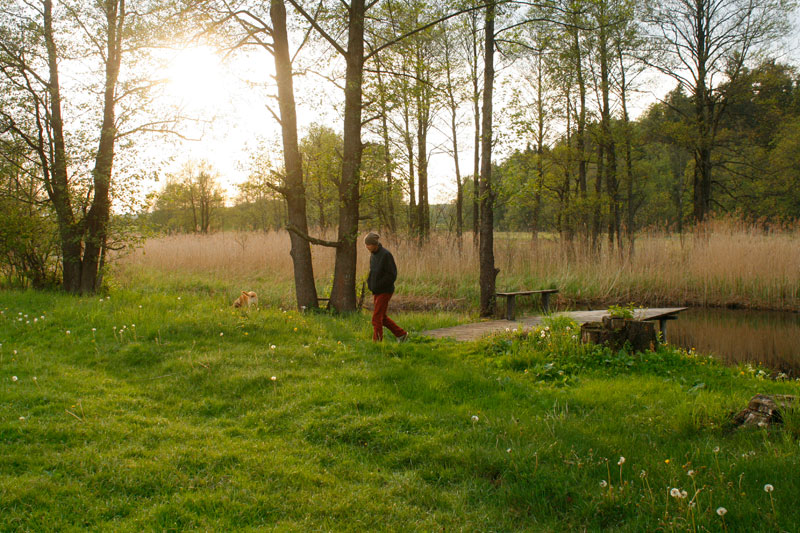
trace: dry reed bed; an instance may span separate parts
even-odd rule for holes
[[[637,239],[633,258],[621,257],[617,252],[593,254],[578,247],[569,250],[559,243],[542,239],[535,245],[527,238],[497,236],[494,259],[500,271],[497,285],[500,290],[554,286],[560,288],[563,300],[575,302],[634,302],[648,304],[736,305],[768,309],[795,309],[800,301],[800,234],[795,231],[766,232],[753,228],[728,224],[699,233],[681,236],[651,233],[642,235]],[[240,281],[255,277],[279,284],[291,284],[292,272],[288,234],[284,232],[256,233],[227,232],[208,235],[179,235],[148,239],[143,246],[118,260],[122,279],[136,284],[136,272],[189,273],[225,280]],[[478,258],[470,237],[465,237],[461,248],[451,235],[438,234],[422,247],[409,238],[387,238],[386,245],[394,254],[400,270],[400,286],[406,294],[447,298],[475,298],[478,293]],[[333,273],[334,253],[333,249],[314,246],[314,269],[321,288],[329,283]],[[365,276],[368,269],[367,252],[359,252],[358,266],[359,278]]]

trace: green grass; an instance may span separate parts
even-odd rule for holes
[[[230,309],[226,291],[198,280],[194,289],[178,291],[158,286],[112,291],[110,298],[78,298],[52,293],[0,291],[0,531],[152,531],[156,530],[275,531],[507,531],[798,530],[800,416],[790,415],[782,429],[733,431],[727,421],[755,392],[799,394],[799,383],[766,381],[757,369],[724,367],[707,358],[667,348],[636,356],[580,346],[572,337],[575,326],[562,321],[526,336],[511,334],[468,344],[411,337],[411,342],[372,344],[367,314],[341,317],[268,308],[244,313]],[[469,317],[447,313],[397,313],[396,322],[413,331],[456,324]],[[687,499],[669,497],[671,487],[688,491]],[[773,484],[772,502],[762,486]],[[715,511],[726,507],[724,521]]]

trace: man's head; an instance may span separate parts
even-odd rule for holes
[[[374,232],[369,232],[364,240],[366,248],[373,253],[379,249],[380,245],[380,238],[378,234]]]

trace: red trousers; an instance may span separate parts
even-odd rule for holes
[[[396,337],[401,337],[407,333],[387,316],[388,305],[393,293],[373,294],[374,308],[372,317],[373,333],[373,341],[381,341],[383,338],[383,327],[387,327]]]

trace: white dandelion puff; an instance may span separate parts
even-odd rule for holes
[[[724,507],[719,507],[716,509],[716,513],[721,517],[723,516],[727,513],[727,509]]]
[[[773,492],[774,488],[773,485],[769,484],[765,484],[764,487],[764,491],[768,493],[769,493]]]

